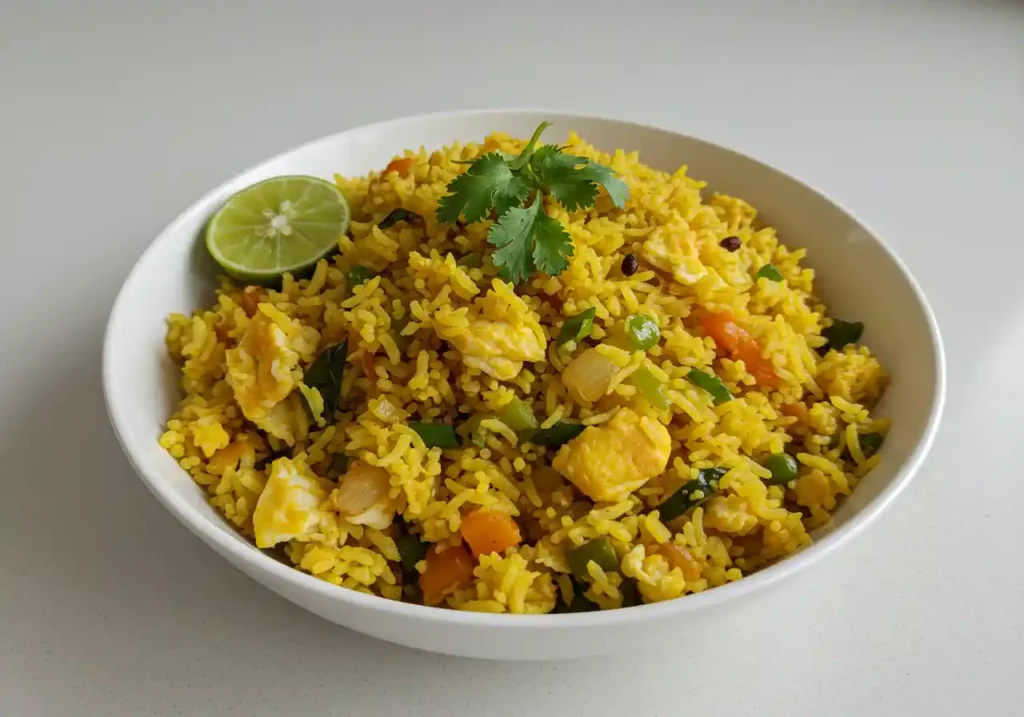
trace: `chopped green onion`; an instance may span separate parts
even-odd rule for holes
[[[415,220],[423,221],[421,216],[403,208],[399,208],[392,211],[381,220],[378,224],[378,228],[383,230],[391,227],[401,221],[409,223]]]
[[[863,322],[848,322],[834,318],[832,325],[822,330],[821,334],[829,342],[819,350],[824,353],[831,349],[842,350],[846,345],[858,342],[863,334],[864,326]]]
[[[666,410],[670,405],[666,387],[646,366],[641,366],[629,376],[629,381],[640,390],[648,404],[657,410]]]
[[[546,447],[559,447],[580,435],[587,428],[583,424],[560,420],[552,426],[548,428],[535,431],[527,440],[535,445]]]
[[[571,548],[566,551],[566,559],[574,577],[579,581],[590,582],[590,576],[587,567],[590,561],[594,561],[604,572],[617,572],[619,568],[619,560],[608,537],[602,536],[586,542],[579,546]]]
[[[687,379],[695,385],[710,394],[715,405],[719,405],[732,400],[733,396],[725,385],[717,375],[706,373],[694,368],[687,373]]]
[[[457,448],[459,445],[459,440],[454,428],[450,425],[443,423],[439,423],[419,421],[413,421],[408,424],[422,439],[428,448],[434,447],[449,448]]]
[[[785,279],[775,266],[771,264],[766,264],[759,269],[755,275],[755,281],[759,279],[764,278],[774,282],[781,282]]]
[[[660,339],[660,330],[654,318],[647,314],[641,313],[627,316],[624,332],[626,338],[633,350],[646,350],[657,344]]]
[[[457,266],[468,268],[481,268],[483,265],[483,259],[481,255],[477,253],[469,253],[466,254],[456,261]]]
[[[537,428],[539,424],[529,404],[515,397],[510,403],[506,404],[498,414],[498,419],[507,426],[517,433],[531,429]]]
[[[659,516],[662,521],[668,521],[680,516],[709,499],[715,493],[719,491],[719,482],[726,473],[726,469],[720,468],[709,468],[700,470],[697,478],[688,482],[658,506]]]
[[[426,545],[416,536],[410,533],[402,533],[396,542],[397,547],[403,569],[408,573],[412,573],[416,571],[416,564],[424,558],[426,551]]]
[[[762,465],[770,471],[772,475],[766,482],[773,485],[785,484],[797,478],[798,472],[798,463],[794,457],[786,453],[774,454],[763,461]]]
[[[376,276],[376,272],[364,266],[359,265],[355,265],[348,270],[347,279],[349,288],[351,289]]]
[[[579,341],[587,337],[592,332],[596,309],[592,307],[581,312],[566,320],[562,326],[556,343],[559,347],[573,341],[577,346]]]

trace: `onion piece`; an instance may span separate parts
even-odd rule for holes
[[[354,461],[345,475],[341,477],[339,487],[334,494],[334,503],[340,514],[347,517],[356,516],[379,504],[383,504],[387,499],[390,486],[389,473],[383,468],[371,466],[362,460]]]
[[[562,380],[574,400],[586,403],[594,403],[607,393],[612,379],[620,369],[616,363],[595,348],[590,348],[574,359],[565,369],[562,374]]]

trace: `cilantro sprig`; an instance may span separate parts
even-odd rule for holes
[[[448,193],[440,199],[437,214],[439,221],[453,225],[461,217],[471,223],[493,218],[494,222],[489,229],[488,242],[496,248],[491,258],[505,280],[514,283],[526,280],[537,270],[555,277],[565,270],[574,251],[572,240],[562,223],[544,212],[544,197],[551,197],[570,211],[589,208],[594,204],[600,187],[604,187],[616,207],[623,208],[630,195],[627,185],[609,168],[586,158],[564,153],[562,146],[538,145],[540,135],[551,124],[543,121],[519,155],[496,152],[487,153],[471,163],[468,169],[450,182],[447,188]]]

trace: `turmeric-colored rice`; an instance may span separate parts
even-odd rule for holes
[[[819,353],[830,318],[814,291],[814,271],[801,266],[805,251],[781,245],[773,228],[757,224],[755,209],[739,198],[708,193],[683,167],[670,174],[643,165],[635,153],[604,154],[572,134],[570,151],[612,167],[630,187],[630,201],[621,211],[602,194],[592,208],[570,213],[557,204],[547,210],[567,227],[576,248],[567,270],[558,276],[538,275],[514,287],[501,280],[489,257],[488,222],[454,226],[438,223],[434,211],[449,182],[486,148],[516,153],[524,141],[494,133],[485,143],[407,152],[409,169],[335,180],[351,204],[353,221],[334,255],[301,280],[286,275],[278,288],[245,287],[224,279],[212,307],[169,318],[167,347],[180,368],[184,397],[159,442],[209,495],[212,505],[261,548],[281,547],[296,568],[340,586],[398,600],[424,601],[416,582],[427,561],[402,569],[399,543],[410,536],[439,552],[462,547],[461,519],[473,510],[497,511],[513,519],[522,539],[506,550],[472,556],[472,574],[443,595],[441,607],[497,613],[548,613],[579,602],[601,609],[677,598],[733,581],[802,549],[880,457],[860,445],[859,435],[887,432],[887,421],[870,414],[888,382],[880,364],[862,344]],[[591,445],[597,456],[614,425],[641,463],[664,450],[664,469],[629,490],[608,489],[614,500],[592,500],[565,474],[574,466],[594,482],[617,481],[588,455],[560,459],[496,417],[509,401],[528,403],[543,428],[573,420],[589,427],[569,445]],[[754,338],[779,381],[769,389],[704,333],[702,316],[726,310]],[[303,373],[325,348],[348,340],[348,354],[337,415],[316,416],[323,397],[303,383]],[[562,377],[567,365],[592,347],[614,367],[603,394],[589,401],[575,399]],[[662,502],[710,466],[725,469],[718,491],[702,504],[667,522],[659,516]],[[608,341],[627,314],[654,316],[662,338],[647,352],[625,350]],[[607,536],[620,564],[616,571],[589,561],[586,576],[572,575],[565,552],[600,536]],[[381,478],[383,490],[358,516],[338,497],[350,470]],[[597,310],[592,334],[567,356],[553,348],[563,321],[589,308]],[[454,422],[463,440],[459,448],[427,447],[412,421]],[[642,367],[665,387],[668,409],[651,407],[629,377]],[[735,398],[719,404],[685,377],[693,367],[717,375]],[[764,459],[785,452],[795,457],[799,475],[785,484],[773,484]],[[382,229],[376,223],[399,207],[423,218]],[[358,286],[347,286],[348,269],[359,264],[378,274]],[[482,445],[469,442],[463,427],[476,416]],[[766,263],[775,266],[784,281],[753,278]],[[471,252],[485,257],[479,268],[457,262]],[[640,269],[627,276],[621,265],[631,253]],[[498,324],[520,349],[491,336]],[[735,252],[721,245],[728,236],[740,239]]]

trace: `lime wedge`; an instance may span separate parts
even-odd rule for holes
[[[261,283],[273,282],[286,272],[300,273],[337,248],[337,241],[349,228],[350,211],[344,195],[333,183],[311,176],[281,176],[262,181],[246,188],[231,197],[210,220],[206,232],[206,247],[213,258],[230,276],[243,281]]]

